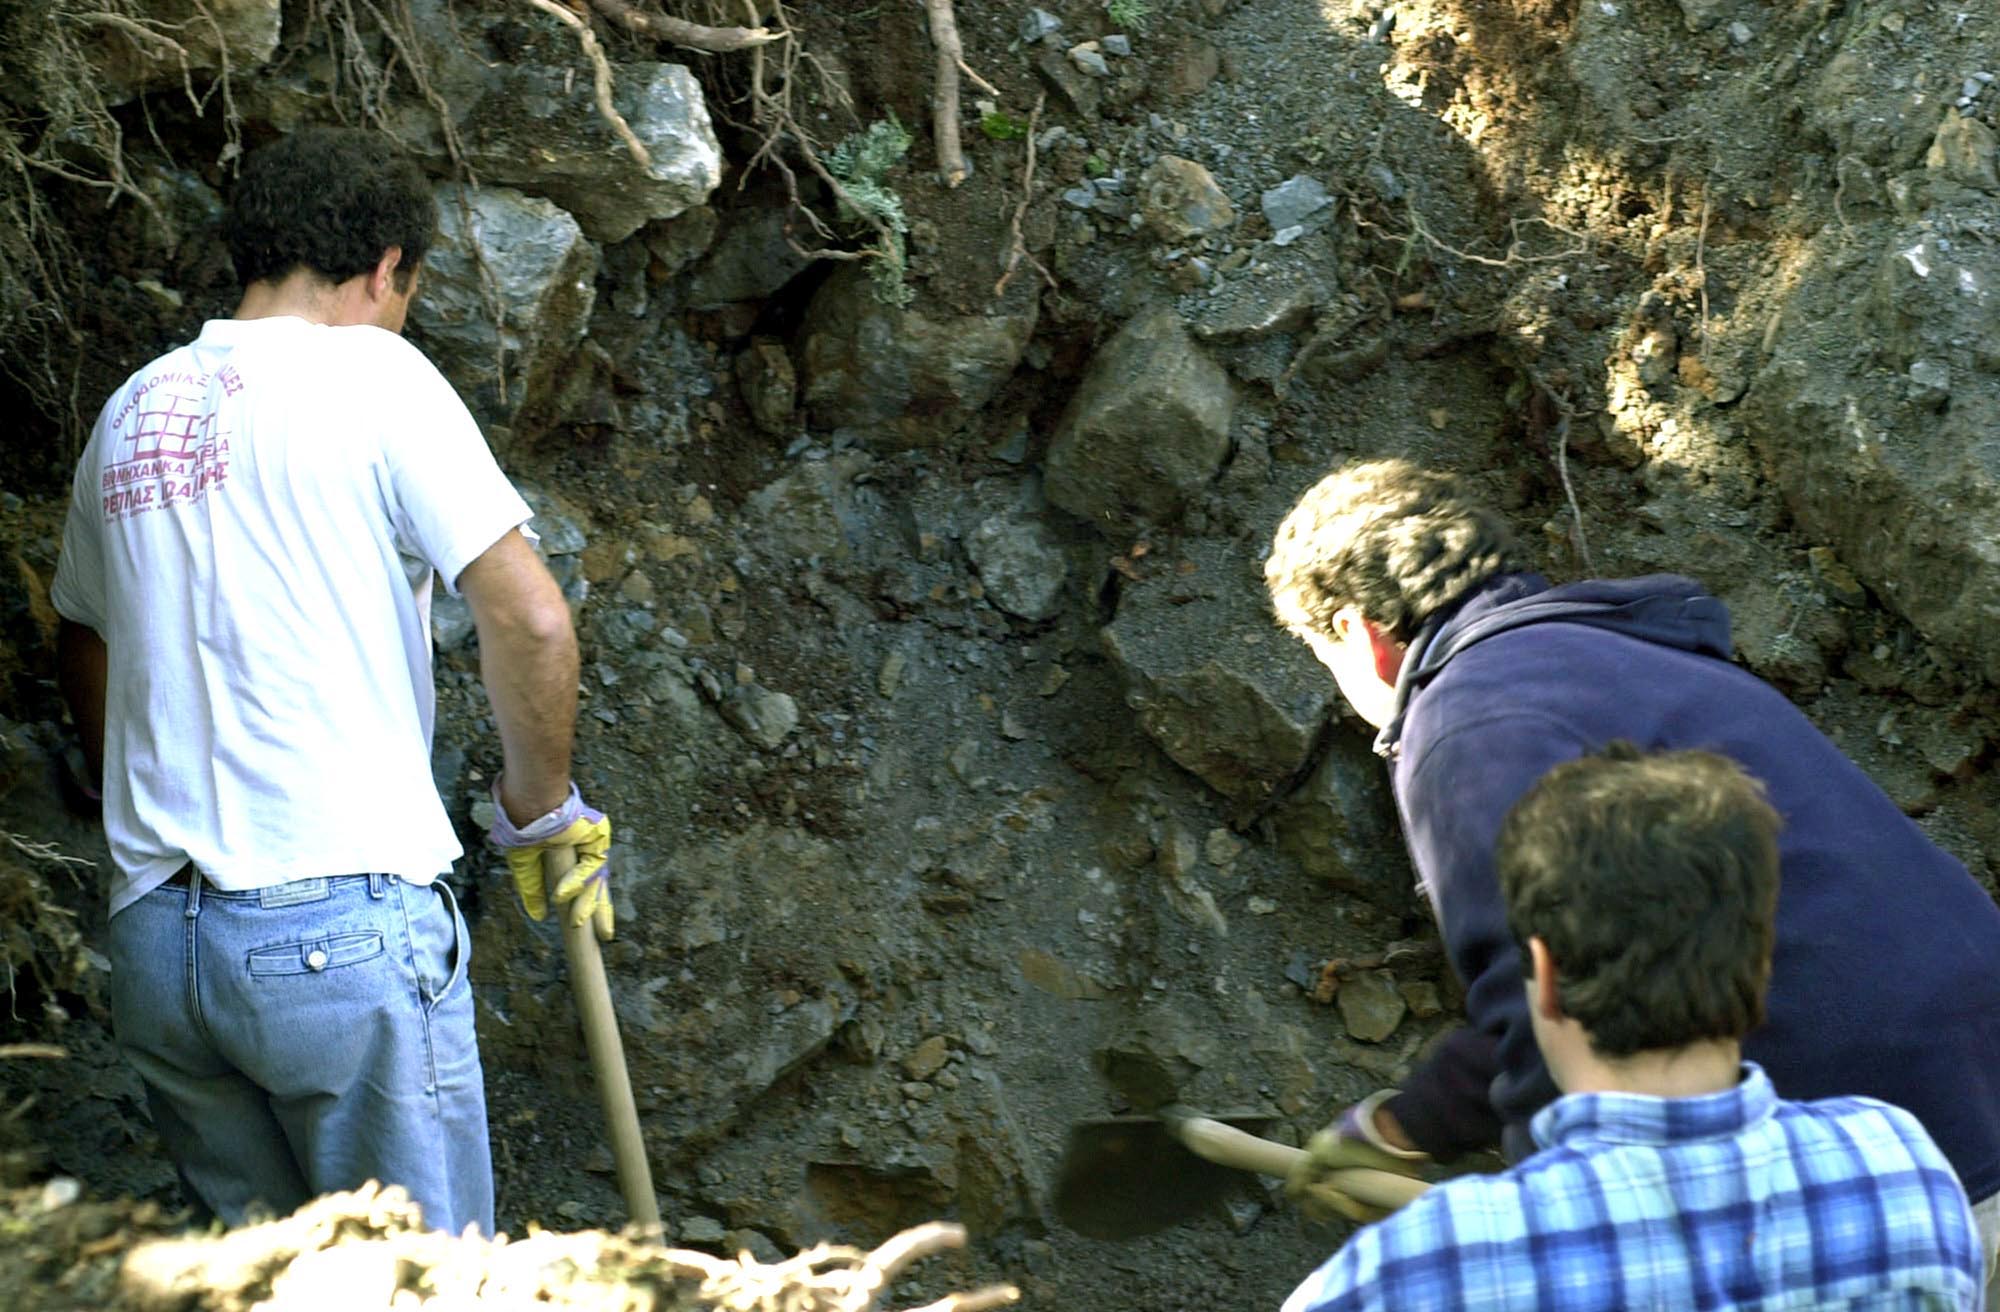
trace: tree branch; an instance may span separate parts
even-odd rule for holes
[[[782,39],[785,34],[764,28],[712,27],[661,14],[648,13],[625,0],[587,0],[591,7],[630,32],[653,37],[684,47],[719,53],[750,49]]]
[[[951,0],[925,0],[931,35],[936,51],[936,66],[933,95],[933,133],[941,180],[946,188],[957,188],[969,175],[970,169],[964,157],[959,128],[959,74],[964,65],[962,48]]]

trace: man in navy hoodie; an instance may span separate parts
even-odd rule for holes
[[[1409,849],[1465,992],[1468,1026],[1451,1034],[1399,1089],[1364,1101],[1318,1137],[1293,1191],[1327,1197],[1321,1172],[1353,1164],[1404,1170],[1499,1145],[1514,1159],[1529,1152],[1528,1120],[1556,1095],[1529,1024],[1521,963],[1507,924],[1492,855],[1504,815],[1551,768],[1625,738],[1648,750],[1700,748],[1732,757],[1763,783],[1782,818],[1782,881],[1767,1019],[1743,1044],[1786,1099],[1870,1095],[1915,1112],[1961,1177],[1990,1255],[2000,1251],[2000,906],[1777,691],[1732,663],[1728,610],[1691,580],[1671,575],[1555,586],[1529,572],[1501,516],[1468,496],[1457,479],[1394,459],[1337,469],[1304,494],[1277,531],[1264,576],[1278,617],[1326,665],[1355,711],[1379,729]]]

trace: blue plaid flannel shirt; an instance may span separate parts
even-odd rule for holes
[[[1719,1094],[1671,1099],[1618,1093],[1570,1094],[1542,1110],[1531,1124],[1540,1152],[1502,1174],[1451,1179],[1382,1222],[1364,1228],[1289,1297],[1282,1312],[1346,1312],[1351,1309],[1537,1309],[1549,1312],[1638,1309],[1813,1308],[1979,1309],[1983,1299],[1984,1257],[1969,1206],[1954,1173],[1913,1115],[1869,1098],[1781,1101],[1761,1068],[1747,1062],[1740,1085]]]

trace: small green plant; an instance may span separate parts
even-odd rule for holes
[[[1151,15],[1150,0],[1106,0],[1105,9],[1112,23],[1120,29],[1135,32],[1144,30]]]
[[[1106,176],[1112,172],[1112,167],[1107,159],[1094,153],[1086,157],[1084,164],[1086,175],[1092,178]]]
[[[988,137],[997,140],[1018,140],[1027,136],[1028,124],[1003,112],[993,112],[982,115],[981,128]]]
[[[855,216],[871,220],[881,233],[871,274],[875,297],[886,304],[906,305],[915,293],[904,281],[907,220],[899,195],[885,182],[886,173],[902,159],[912,143],[912,136],[892,112],[887,119],[871,123],[864,131],[847,136],[826,157],[826,169],[839,181],[844,192],[843,208],[861,211]]]

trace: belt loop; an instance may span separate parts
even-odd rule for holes
[[[368,876],[370,897],[376,900],[383,900],[387,893],[386,882],[387,876],[380,872],[370,872]]]
[[[188,888],[185,917],[190,920],[197,918],[200,908],[202,886],[204,881],[199,868],[190,863],[188,870]]]

